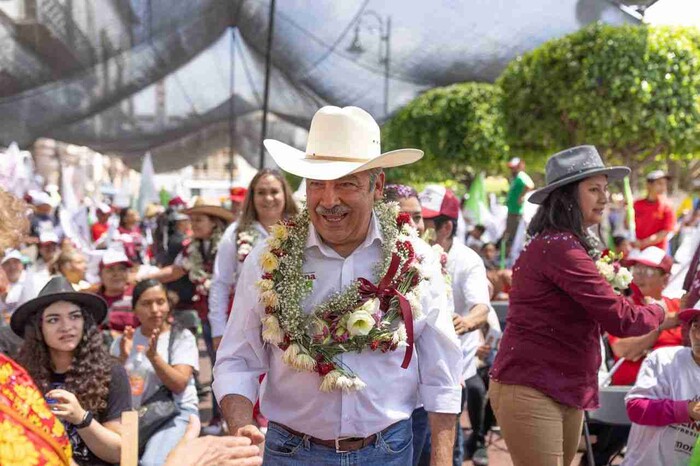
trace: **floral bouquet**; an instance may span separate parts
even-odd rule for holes
[[[622,259],[622,254],[617,254],[609,252],[596,261],[596,267],[601,275],[613,288],[616,293],[620,294],[629,288],[633,278],[631,272],[620,264],[620,260]]]

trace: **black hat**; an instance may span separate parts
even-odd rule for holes
[[[551,192],[560,187],[586,178],[598,175],[606,175],[610,180],[621,179],[630,174],[630,169],[626,167],[605,167],[596,147],[589,145],[570,148],[555,154],[548,159],[546,166],[546,186],[533,192],[528,201],[535,204],[541,204]]]
[[[37,312],[41,312],[47,307],[55,302],[62,301],[72,302],[79,305],[93,315],[96,323],[101,323],[106,317],[108,308],[106,303],[101,297],[90,293],[76,292],[68,280],[62,276],[53,276],[39,293],[37,297],[24,303],[15,310],[11,317],[10,325],[13,331],[22,338],[24,335],[25,327],[28,323],[31,317]]]

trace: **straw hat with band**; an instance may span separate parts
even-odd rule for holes
[[[529,198],[529,202],[536,204],[542,204],[550,193],[558,188],[577,181],[594,176],[601,175],[607,176],[609,180],[619,180],[630,174],[630,169],[622,166],[612,167],[605,167],[601,158],[595,147],[591,145],[584,145],[570,148],[555,154],[548,159],[546,166],[546,186],[533,192]]]
[[[301,177],[317,180],[336,180],[348,175],[376,168],[394,167],[412,163],[423,157],[423,151],[415,149],[401,149],[382,153],[380,143],[380,128],[369,113],[357,107],[343,107],[327,106],[318,110],[312,119],[305,151],[299,150],[280,141],[269,139],[264,141],[265,146],[278,166],[285,171]]]
[[[23,338],[27,324],[30,322],[32,316],[38,312],[42,312],[47,307],[52,304],[59,301],[66,301],[74,303],[78,305],[93,316],[94,320],[97,324],[103,322],[107,314],[108,307],[105,301],[98,296],[90,293],[76,292],[68,280],[62,276],[53,276],[39,293],[37,297],[24,303],[16,309],[11,318],[10,325],[14,333]]]
[[[200,204],[188,209],[182,211],[185,215],[191,216],[197,214],[205,215],[222,219],[227,223],[233,222],[235,216],[232,212],[220,206],[213,204]]]

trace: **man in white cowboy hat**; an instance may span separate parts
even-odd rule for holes
[[[265,440],[264,465],[328,464],[405,465],[412,463],[411,412],[421,402],[429,413],[432,430],[432,465],[451,465],[455,422],[461,399],[460,380],[461,354],[452,322],[439,263],[427,244],[405,231],[391,206],[381,203],[385,178],[382,168],[410,164],[423,156],[420,150],[404,149],[381,154],[379,126],[367,112],[355,107],[324,107],[313,116],[305,153],[273,139],[264,144],[282,170],[307,178],[307,208],[296,218],[273,231],[269,241],[256,247],[246,259],[238,282],[232,315],[218,351],[213,386],[231,433],[248,436],[257,444],[264,438],[252,424],[253,406],[259,395],[262,412],[270,421]],[[260,387],[259,374],[267,374]]]

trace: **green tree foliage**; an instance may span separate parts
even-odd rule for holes
[[[612,161],[621,162],[633,168],[633,173],[659,156],[700,152],[700,31],[694,28],[637,26],[610,26],[594,24],[568,36],[548,42],[510,63],[497,82],[503,92],[503,105],[508,141],[517,152],[550,154],[566,147],[581,144],[594,144]]]
[[[389,170],[388,175],[389,180],[410,183],[425,181],[469,180],[475,169],[495,169],[508,155],[508,147],[505,140],[503,120],[498,103],[501,99],[500,90],[493,85],[482,83],[463,83],[430,90],[412,101],[385,124],[382,133],[384,150],[412,147],[422,149],[426,154],[418,163]]]

